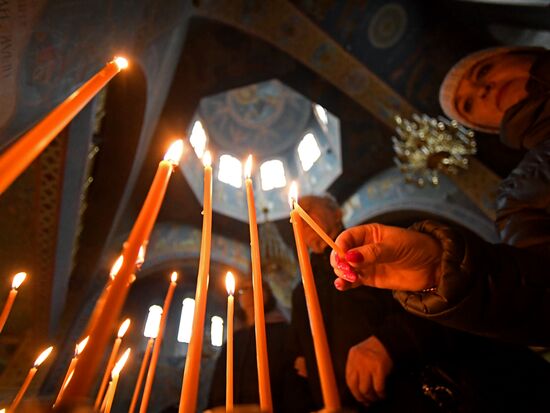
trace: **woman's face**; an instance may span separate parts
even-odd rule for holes
[[[455,95],[455,106],[458,112],[467,120],[473,124],[493,128],[498,128],[507,109],[526,97],[525,85],[529,77],[529,73],[534,57],[526,54],[509,54],[490,57],[477,63],[467,72],[459,83]]]

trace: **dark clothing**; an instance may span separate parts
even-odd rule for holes
[[[505,144],[514,148],[529,149],[527,155],[505,180],[500,184],[497,196],[497,214],[496,225],[502,242],[523,248],[535,245],[550,245],[550,51],[547,51],[535,61],[531,69],[531,77],[527,85],[528,96],[506,112],[501,128],[501,139]]]
[[[444,271],[438,291],[431,293],[394,292],[396,296],[406,309],[413,313],[462,330],[525,344],[550,346],[550,275],[547,270],[550,247],[550,51],[545,51],[533,64],[527,87],[528,96],[506,112],[501,125],[501,140],[510,147],[530,149],[523,160],[501,184],[497,194],[497,213],[496,226],[503,244],[492,245],[444,226],[433,223],[423,223],[413,228],[430,234],[440,242],[444,249],[443,259]]]
[[[373,335],[383,343],[394,363],[394,368],[387,380],[387,399],[369,407],[368,412],[471,412],[504,411],[511,406],[521,409],[524,398],[529,398],[531,406],[541,406],[547,403],[545,390],[550,384],[550,366],[529,350],[460,332],[408,314],[395,302],[387,291],[366,287],[340,292],[333,287],[334,274],[330,268],[328,253],[322,255],[312,254],[311,261],[339,391],[343,405],[358,411],[367,410],[356,402],[346,386],[345,371],[348,351],[353,346]],[[323,405],[303,287],[300,283],[293,293],[291,336],[295,340],[289,353],[292,357],[305,356],[309,385],[312,397],[311,405],[318,409]],[[513,393],[510,397],[503,398],[502,394]],[[310,410],[291,410],[295,412],[312,411]]]
[[[235,331],[234,336],[234,404],[259,404],[257,362],[256,357],[255,330],[253,326]],[[288,371],[289,362],[285,353],[289,324],[282,322],[266,323],[266,333],[270,379],[274,412],[285,412],[283,405],[284,396],[282,392],[285,375]],[[208,407],[225,406],[226,364],[226,345],[224,344],[218,357],[211,385]]]
[[[519,343],[534,345],[550,345],[550,278],[545,267],[539,264],[549,259],[537,251],[541,247],[525,248],[518,248],[503,244],[490,244],[470,234],[466,235],[455,229],[430,221],[426,221],[415,225],[411,228],[430,235],[439,241],[443,249],[441,279],[436,292],[417,292],[397,291],[393,294],[409,312],[466,331]]]

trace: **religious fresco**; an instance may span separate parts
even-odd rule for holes
[[[427,186],[422,188],[406,183],[401,173],[395,166],[376,175],[367,182],[342,205],[344,213],[344,224],[349,227],[363,223],[389,212],[398,211],[410,211],[427,212],[454,222],[464,226],[488,241],[498,242],[498,238],[492,221],[487,218],[456,186],[447,176],[441,175],[439,186]]]

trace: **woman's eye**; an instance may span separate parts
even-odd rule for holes
[[[492,67],[492,65],[490,64],[485,64],[478,70],[477,75],[477,80],[483,79],[489,72]]]
[[[463,106],[463,112],[468,113],[470,113],[472,109],[472,103],[473,103],[471,98],[468,98],[464,101]]]

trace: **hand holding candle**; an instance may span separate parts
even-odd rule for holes
[[[227,328],[226,351],[226,413],[233,413],[233,338],[234,305],[235,279],[232,273],[229,270],[226,275],[226,287],[228,295],[227,310]]]
[[[15,274],[12,281],[12,287],[9,294],[1,314],[0,315],[0,334],[4,327],[10,313],[16,297],[17,295],[18,289],[26,278],[27,274],[24,272],[20,272]]]
[[[13,413],[15,412],[17,408],[25,394],[31,382],[37,371],[39,366],[46,360],[52,351],[54,347],[49,347],[41,353],[35,361],[33,367],[29,371],[22,385],[13,401],[8,410]]]

